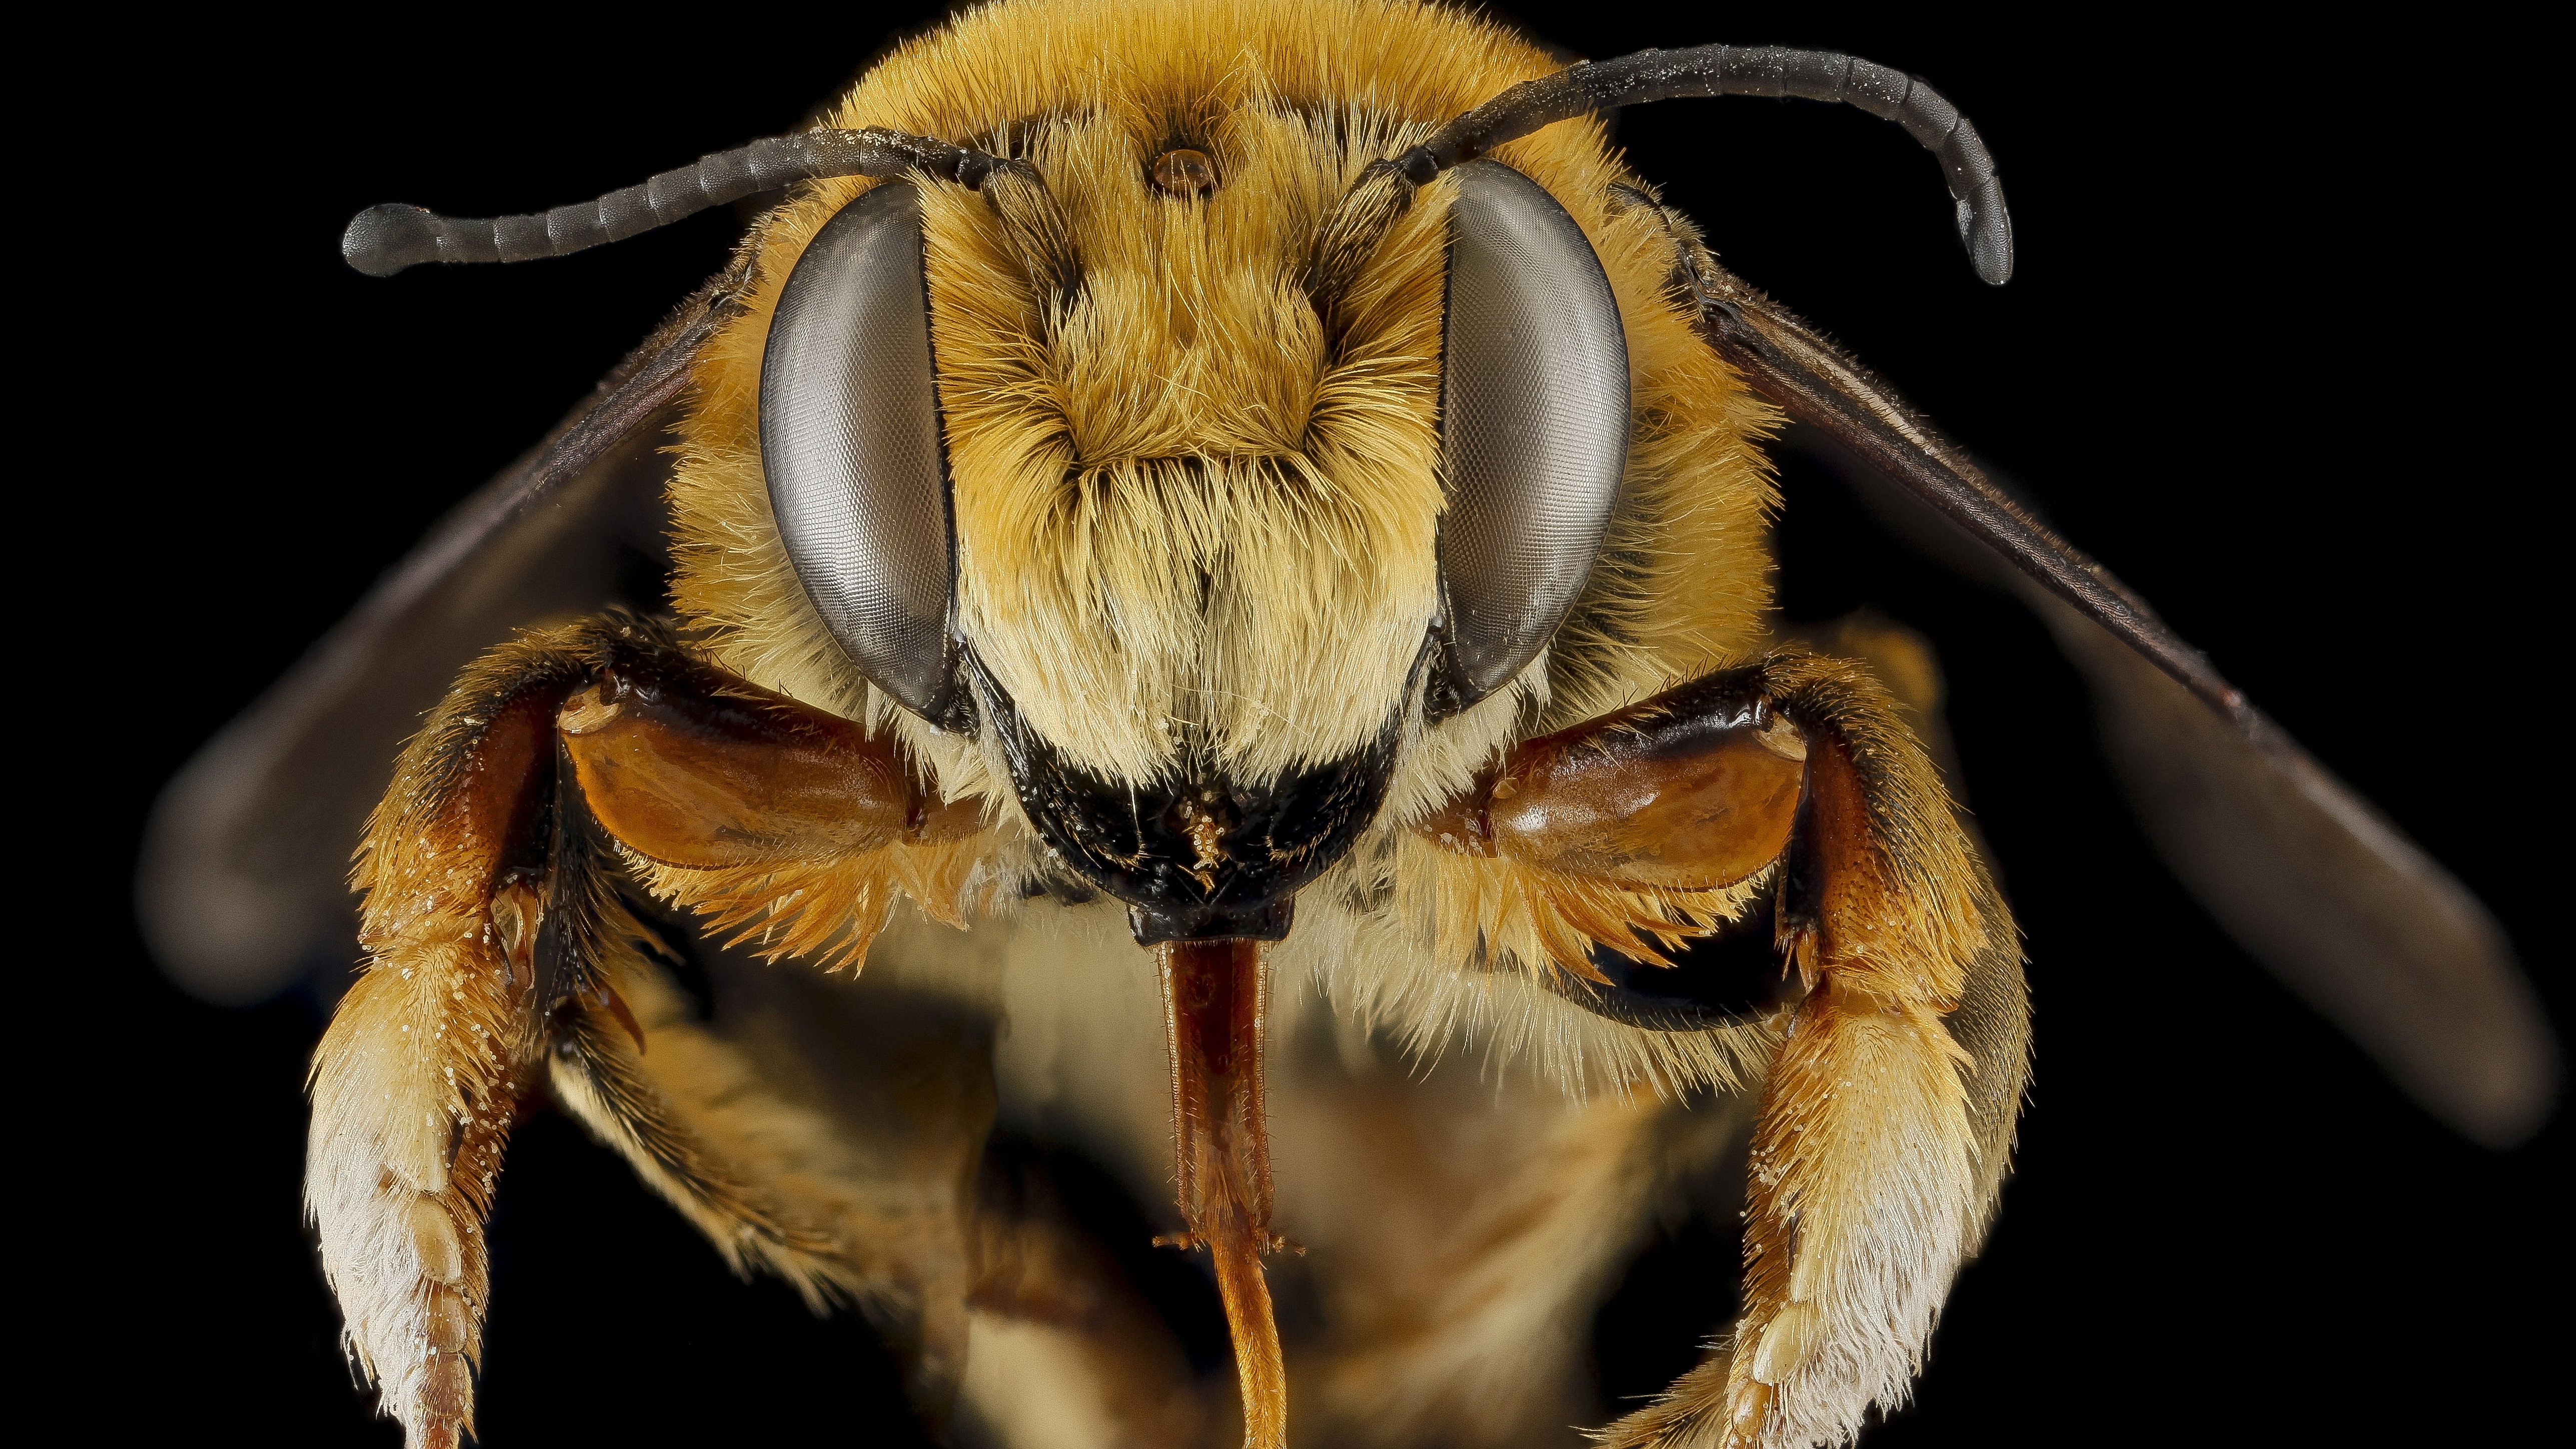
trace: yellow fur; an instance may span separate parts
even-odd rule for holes
[[[895,127],[1031,157],[1066,210],[1085,284],[1063,316],[1049,315],[991,208],[955,187],[926,190],[933,333],[954,472],[962,616],[969,638],[1033,727],[1074,760],[1114,777],[1150,779],[1195,745],[1250,779],[1345,755],[1394,713],[1433,608],[1444,181],[1419,197],[1341,310],[1344,336],[1326,339],[1299,284],[1320,221],[1361,168],[1511,84],[1558,68],[1544,51],[1465,13],[1408,3],[1173,3],[993,5],[896,51],[828,112],[833,125]],[[1772,489],[1754,441],[1775,419],[1713,360],[1666,287],[1672,250],[1660,216],[1618,204],[1613,185],[1635,185],[1590,120],[1550,127],[1497,152],[1565,203],[1600,253],[1626,321],[1638,428],[1623,507],[1594,582],[1548,657],[1550,719],[1584,719],[1751,652],[1768,600],[1764,531]],[[702,362],[676,480],[681,611],[712,627],[717,658],[762,685],[905,730],[952,788],[1017,811],[980,756],[872,700],[804,599],[777,540],[757,459],[758,364],[777,290],[820,225],[873,182],[817,182],[759,231],[747,306]],[[1205,202],[1159,197],[1145,183],[1151,156],[1181,140],[1212,155],[1222,183]]]
[[[828,970],[857,964],[886,925],[899,900],[908,897],[945,925],[963,926],[958,900],[989,838],[979,835],[960,841],[921,845],[899,843],[822,859],[715,869],[693,869],[666,865],[627,851],[627,865],[654,895],[694,909],[706,920],[708,930],[728,945],[747,945],[766,960],[801,959]]]

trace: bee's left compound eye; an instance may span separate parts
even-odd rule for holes
[[[908,182],[878,186],[840,212],[814,236],[783,288],[767,339],[761,378],[760,435],[768,492],[786,550],[815,608],[857,669],[907,708],[945,728],[962,722],[965,697],[952,632],[953,556],[949,490],[930,345],[919,195]]]
[[[1629,432],[1628,363],[1621,317],[1603,268],[1577,223],[1544,189],[1507,165],[1481,159],[1459,167],[1452,214],[1444,347],[1441,440],[1447,499],[1437,544],[1446,623],[1427,705],[1435,718],[1469,706],[1508,683],[1543,650],[1583,589],[1602,543],[1623,477]]]

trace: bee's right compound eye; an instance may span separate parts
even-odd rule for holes
[[[911,183],[890,181],[847,206],[815,234],[784,286],[768,335],[761,374],[760,439],[768,491],[786,551],[816,610],[857,669],[908,709],[945,728],[963,723],[967,698],[952,629],[954,570],[950,493],[930,343],[920,199]]]
[[[1441,430],[1447,500],[1437,543],[1446,623],[1426,706],[1434,719],[1468,707],[1507,684],[1543,650],[1585,585],[1619,494],[1629,436],[1629,376],[1622,321],[1604,270],[1578,225],[1546,191],[1511,167],[1482,159],[1457,167],[1448,275]]]

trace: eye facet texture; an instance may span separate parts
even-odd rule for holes
[[[1547,192],[1517,171],[1489,159],[1460,166],[1451,220],[1441,429],[1448,498],[1438,544],[1447,618],[1445,646],[1430,697],[1434,716],[1465,708],[1506,684],[1544,648],[1587,580],[1621,486],[1629,433],[1629,375],[1622,322],[1604,270],[1577,224]]]
[[[767,339],[761,380],[760,435],[768,491],[786,549],[804,588],[837,641],[860,671],[908,708],[936,723],[946,721],[962,696],[950,635],[953,565],[950,502],[929,337],[919,196],[909,182],[877,186],[837,214],[813,238],[783,288]]]

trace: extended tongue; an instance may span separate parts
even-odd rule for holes
[[[1286,1449],[1286,1385],[1279,1342],[1259,1253],[1286,1246],[1268,1230],[1271,1188],[1263,1097],[1263,1025],[1267,983],[1260,944],[1251,940],[1175,941],[1157,946],[1173,1072],[1175,1156],[1179,1201],[1189,1232],[1159,1241],[1211,1249],[1236,1357],[1245,1424],[1244,1449]]]

